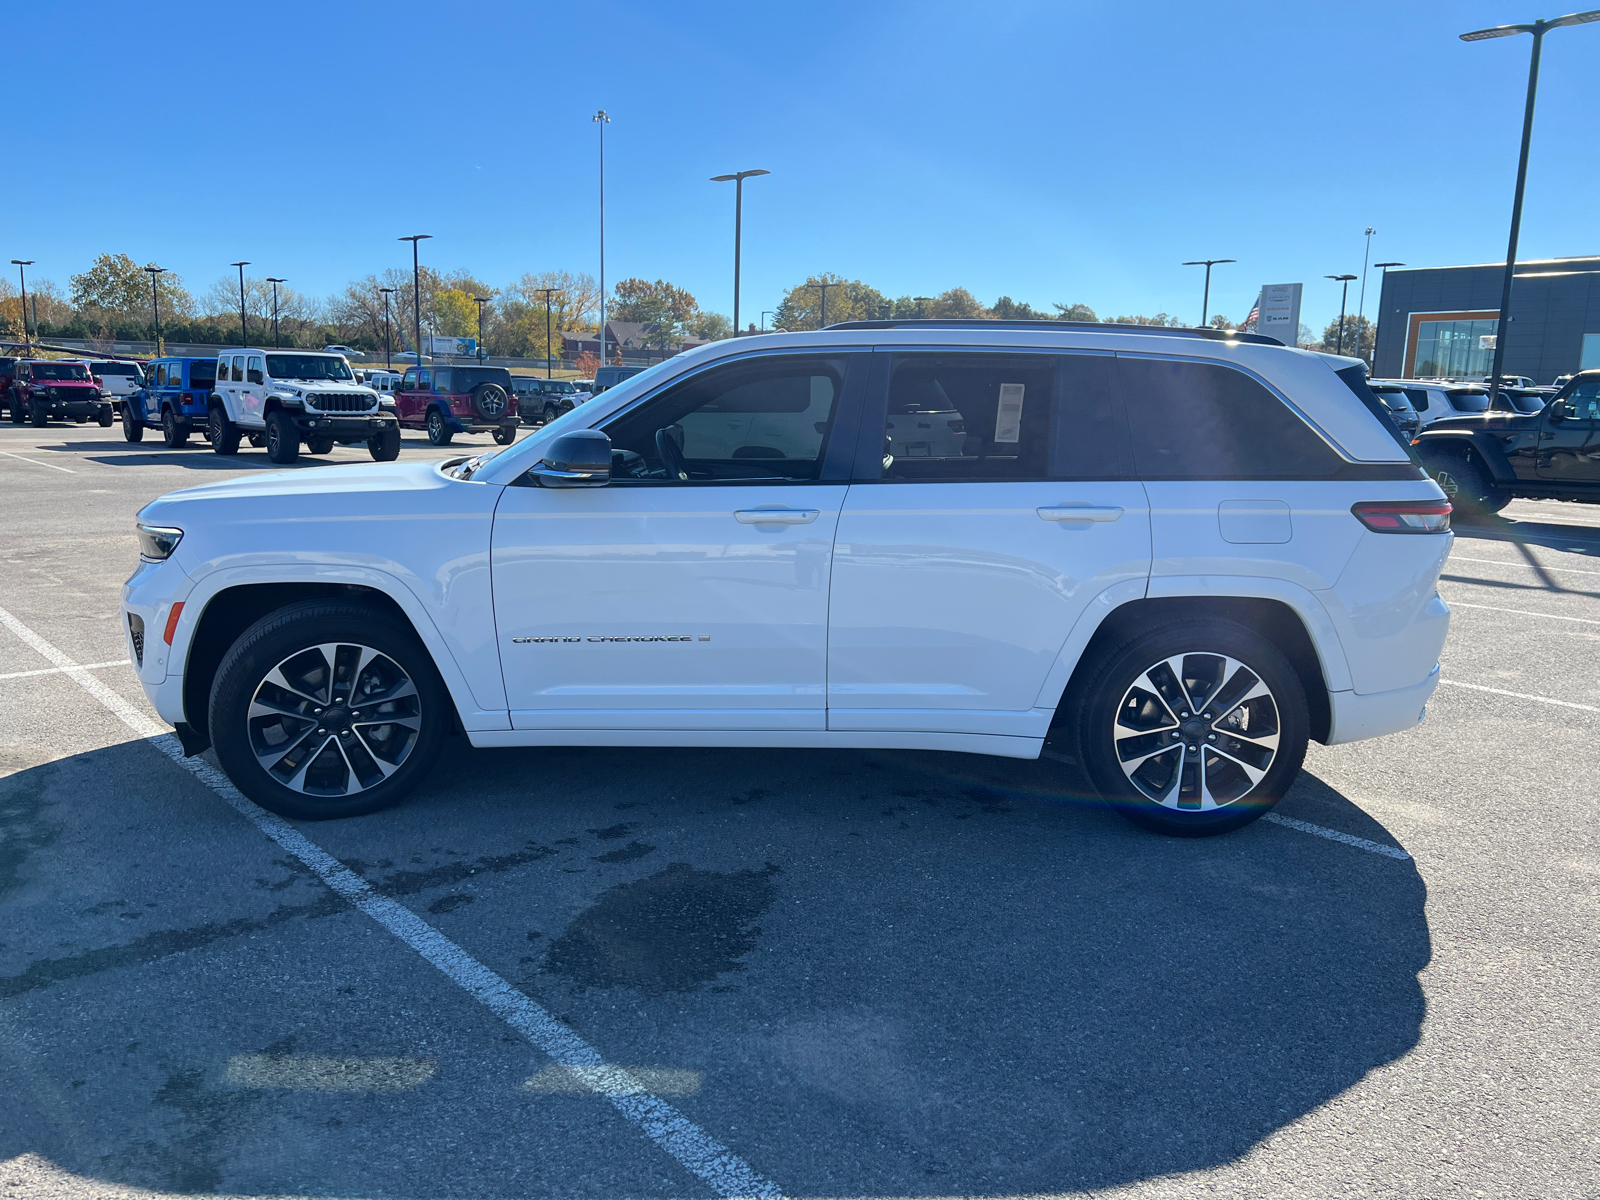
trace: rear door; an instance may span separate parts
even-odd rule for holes
[[[1108,353],[1000,354],[959,350],[875,354],[881,364],[837,538],[829,629],[829,729],[951,732],[1043,737],[1056,699],[1042,694],[1070,632],[1098,597],[1143,595],[1151,554],[1148,502],[1132,471],[1123,412],[1114,390],[1114,361]]]

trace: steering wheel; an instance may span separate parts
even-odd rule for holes
[[[686,463],[681,450],[668,428],[660,428],[655,435],[656,446],[664,471],[667,480],[685,481],[689,479]]]

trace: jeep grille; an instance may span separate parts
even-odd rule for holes
[[[307,407],[323,412],[366,412],[375,408],[375,401],[358,394],[336,393],[312,394],[305,396]]]

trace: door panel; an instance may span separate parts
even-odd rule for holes
[[[1541,480],[1566,481],[1591,485],[1600,484],[1600,380],[1585,380],[1560,400],[1550,404],[1540,418],[1538,461],[1538,476]]]

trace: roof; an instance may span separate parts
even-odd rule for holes
[[[1046,331],[1077,330],[1100,332],[1132,333],[1155,336],[1196,337],[1215,341],[1251,343],[1282,346],[1282,342],[1267,335],[1206,327],[1193,327],[1043,320],[939,319],[893,319],[891,320],[853,321],[830,324],[826,329],[959,329],[964,328],[1006,330],[1011,329]]]

